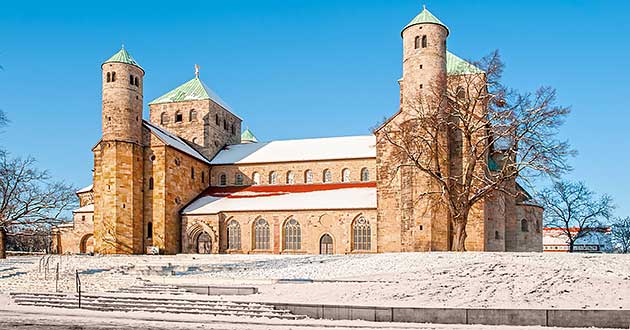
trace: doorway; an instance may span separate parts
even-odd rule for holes
[[[210,237],[207,233],[203,232],[198,236],[197,241],[197,253],[202,254],[211,254],[212,252],[212,241]]]
[[[328,234],[325,234],[321,237],[320,242],[320,254],[333,254],[333,241],[332,237]]]

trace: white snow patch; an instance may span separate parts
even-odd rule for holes
[[[376,140],[374,135],[367,136],[354,136],[288,140],[230,145],[221,150],[211,161],[212,165],[227,164],[260,163],[276,162],[297,161],[343,159],[372,158],[376,157],[376,151],[375,146]]]
[[[89,204],[74,210],[73,213],[91,212],[94,212],[94,204]]]
[[[186,215],[205,214],[215,214],[219,212],[257,210],[261,211],[276,210],[296,210],[315,209],[319,210],[342,209],[371,209],[376,208],[376,188],[371,187],[344,188],[338,189],[307,192],[287,192],[278,194],[260,193],[258,197],[257,194],[252,192],[235,193],[228,197],[205,196],[196,200],[184,209],[181,213]],[[242,198],[233,198],[239,196]]]

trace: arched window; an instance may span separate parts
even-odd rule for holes
[[[189,121],[196,121],[197,119],[197,113],[193,108],[191,111],[190,109],[189,117]]]
[[[235,128],[234,124],[231,124],[231,134],[234,135],[235,133]]]
[[[277,184],[277,172],[273,171],[269,173],[269,184]]]
[[[312,183],[313,181],[313,172],[310,170],[306,170],[304,174],[304,182],[307,183]]]
[[[521,230],[522,232],[526,232],[530,231],[528,229],[528,223],[526,219],[522,219],[521,222]]]
[[[284,229],[284,250],[301,250],[301,231],[300,224],[296,220],[291,218],[285,222]]]
[[[111,80],[113,83],[116,79],[116,72],[112,72]]]
[[[183,116],[181,112],[179,110],[175,115],[175,122],[182,122],[183,120]]]
[[[255,249],[260,250],[270,250],[270,227],[267,221],[261,218],[256,221],[255,224],[254,233]]]
[[[111,82],[111,74],[108,72],[106,76],[107,77],[106,80],[107,82]]]
[[[288,171],[286,177],[286,183],[289,184],[294,184],[294,175],[292,171]]]
[[[256,185],[260,184],[260,174],[258,172],[254,172],[252,176],[252,180],[254,185]]]
[[[226,118],[225,120],[224,118],[223,123],[224,130],[228,130],[228,126]]]
[[[227,237],[228,247],[226,247],[230,250],[239,250],[241,246],[240,231],[240,227],[239,223],[235,220],[231,220],[233,221],[230,221],[227,227]]]
[[[332,182],[332,175],[330,170],[329,169],[325,169],[323,172],[323,181],[324,183],[328,183]]]
[[[227,184],[227,175],[225,174],[220,174],[219,177],[219,185],[222,186],[226,186]]]
[[[369,172],[368,168],[362,168],[361,171],[361,180],[362,182],[366,182],[370,180],[369,176]]]
[[[496,240],[500,239],[499,231],[495,231],[495,239],[498,239]]]
[[[346,168],[342,170],[342,182],[350,182],[350,170]]]
[[[427,37],[425,34],[422,38],[422,48],[426,48],[427,46]]]
[[[203,170],[201,173],[201,179],[202,183],[205,183],[205,173]]]
[[[235,176],[235,185],[243,185],[243,175],[240,173],[236,173]]]
[[[168,121],[168,116],[166,112],[163,112],[161,115],[160,119],[160,123],[162,124],[166,124]]]
[[[353,234],[352,237],[353,238],[352,245],[352,249],[356,251],[367,251],[371,250],[371,228],[368,220],[365,217],[361,216],[354,220],[352,227]]]
[[[195,171],[194,167],[191,167],[191,179],[195,179]]]
[[[217,114],[215,114],[215,123],[216,125],[220,125],[219,115]]]
[[[416,49],[420,48],[420,37],[418,36],[416,36],[414,40],[414,48]]]
[[[146,235],[147,239],[152,239],[153,229],[152,222],[148,222],[147,225],[147,233]]]
[[[135,77],[134,80],[134,85],[137,87],[139,87],[139,81],[138,77]]]
[[[129,81],[130,85],[133,85],[134,83],[134,79],[133,75],[130,75],[129,77]]]
[[[152,176],[150,179],[149,177],[149,190],[153,190],[154,188],[154,180]]]

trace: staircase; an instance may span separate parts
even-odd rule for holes
[[[159,294],[180,295],[190,293],[184,289],[178,287],[173,285],[161,284],[157,284],[149,282],[143,282],[140,284],[118,289],[116,290],[108,291],[111,292],[128,293],[135,294]]]
[[[123,311],[128,312],[135,311],[164,313],[197,314],[219,316],[260,317],[293,320],[307,318],[302,315],[295,315],[286,310],[277,310],[271,305],[257,303],[194,299],[179,297],[149,296],[117,295],[81,294],[81,309],[100,311]],[[79,308],[77,294],[53,293],[10,293],[11,298],[16,305],[42,307],[68,308],[73,309]]]

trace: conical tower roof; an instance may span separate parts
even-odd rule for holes
[[[201,81],[199,77],[197,76],[190,80],[152,101],[148,104],[154,104],[178,102],[201,100],[211,100],[218,104],[227,110],[230,110],[229,106],[213,91]]]
[[[423,7],[423,10],[403,28],[401,32],[408,28],[408,27],[419,24],[435,24],[443,26],[447,31],[448,34],[448,30],[449,31],[447,26],[443,23],[435,16],[425,7]]]
[[[132,65],[136,66],[141,69],[143,68],[132,58],[132,57],[123,46],[120,50],[103,63],[103,64],[116,62],[117,63],[123,63]]]
[[[241,142],[253,143],[257,143],[258,141],[254,134],[253,134],[249,128],[247,128],[241,135]]]

